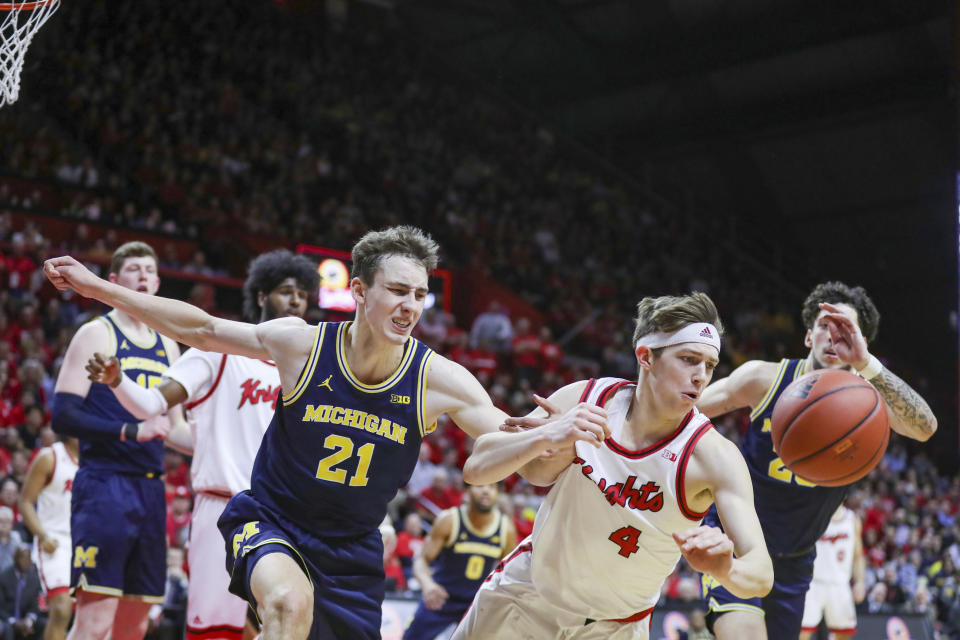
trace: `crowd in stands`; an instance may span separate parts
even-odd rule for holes
[[[783,301],[797,296],[725,246],[737,239],[719,217],[707,216],[692,224],[665,202],[639,197],[633,187],[606,175],[564,148],[550,131],[476,90],[438,79],[416,45],[380,29],[322,22],[317,15],[290,16],[268,3],[205,2],[189,11],[174,11],[158,0],[65,3],[30,51],[21,103],[0,113],[0,346],[0,618],[7,619],[2,584],[20,545],[31,541],[17,514],[18,493],[32,455],[55,438],[48,424],[53,385],[64,350],[78,325],[100,311],[100,306],[47,287],[38,266],[48,255],[66,252],[104,259],[118,243],[116,230],[137,230],[156,247],[163,266],[205,276],[238,275],[261,242],[348,247],[364,230],[402,222],[426,227],[442,244],[444,264],[479,270],[520,294],[543,313],[543,323],[512,315],[496,301],[474,319],[457,318],[436,308],[426,311],[415,336],[476,374],[501,409],[514,416],[530,410],[532,393],[547,394],[570,381],[595,375],[636,375],[630,342],[633,306],[640,294],[703,290],[715,298],[728,329],[719,377],[750,358],[778,359],[801,348],[797,313]],[[909,452],[896,439],[878,470],[857,486],[848,503],[862,516],[869,564],[867,611],[918,611],[931,618],[944,638],[960,636],[960,480],[940,474],[923,452]],[[390,506],[399,537],[394,555],[384,560],[391,583],[397,592],[415,592],[411,561],[437,512],[459,503],[464,488],[460,471],[472,443],[453,423],[444,419],[421,449],[420,462],[406,490]],[[189,460],[172,451],[167,454],[169,600],[152,615],[158,634],[180,625],[187,577],[181,553],[190,522]],[[501,506],[514,517],[520,537],[528,534],[543,492],[515,476],[506,481]],[[75,223],[72,235],[52,242],[33,219],[14,223],[13,212],[58,215]],[[696,576],[682,563],[663,589],[667,600],[695,600],[699,594]],[[747,422],[745,413],[719,419],[717,427],[735,441]],[[171,237],[200,242],[189,257],[172,250]],[[213,290],[202,290],[194,300],[213,308]]]

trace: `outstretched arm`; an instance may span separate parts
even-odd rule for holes
[[[729,591],[740,598],[763,597],[769,592],[773,584],[773,567],[754,506],[752,485],[747,467],[742,455],[735,445],[715,431],[706,433],[697,446],[688,468],[686,481],[687,495],[695,496],[691,505],[694,509],[704,510],[713,496],[724,531],[713,527],[701,526],[673,536],[691,567],[714,577]]]
[[[709,385],[703,392],[697,403],[697,408],[706,415],[712,418],[740,408],[754,408],[761,402],[775,375],[778,367],[776,363],[755,360],[747,362],[737,368],[728,376]]]
[[[499,481],[517,471],[531,483],[541,486],[551,485],[575,457],[574,443],[581,440],[598,447],[609,434],[605,410],[595,405],[577,402],[582,392],[585,382],[578,382],[556,391],[548,400],[538,399],[540,407],[525,418],[508,422],[532,427],[521,431],[488,433],[478,439],[464,467],[464,479],[471,484],[485,484]]]
[[[927,441],[937,430],[937,420],[927,402],[908,384],[883,366],[867,349],[867,343],[860,331],[859,326],[838,308],[828,303],[820,303],[820,308],[828,312],[823,318],[829,322],[829,329],[838,357],[845,363],[851,366],[873,385],[884,400],[889,412],[891,429],[904,436],[921,441]]]
[[[271,359],[271,355],[262,341],[255,325],[217,318],[188,303],[134,291],[99,278],[72,257],[64,256],[47,260],[44,264],[44,274],[60,290],[71,288],[82,296],[95,299],[121,310],[159,332],[179,342],[205,350],[231,353],[261,359]]]

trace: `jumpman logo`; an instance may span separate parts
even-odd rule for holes
[[[332,392],[332,388],[330,384],[330,380],[332,379],[332,374],[329,374],[326,379],[316,386],[321,387],[325,387],[330,391]]]

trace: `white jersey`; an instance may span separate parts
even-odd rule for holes
[[[39,493],[37,499],[37,513],[44,531],[53,536],[65,536],[68,540],[70,536],[70,521],[72,488],[74,477],[78,468],[78,463],[66,448],[63,442],[55,442],[48,448],[53,452],[54,467],[50,478],[48,482]]]
[[[846,507],[841,506],[837,513],[831,519],[826,530],[816,543],[816,558],[814,566],[813,580],[819,582],[837,583],[847,585],[851,581],[855,547],[856,525],[856,515]]]
[[[206,352],[193,348],[186,351],[164,374],[182,385],[189,395],[185,405],[194,440],[194,451],[190,474],[194,490],[211,492],[228,497],[249,488],[252,466],[265,432],[274,414],[280,392],[280,379],[276,366],[270,362],[240,356]]]
[[[531,572],[536,589],[554,606],[597,620],[626,618],[654,606],[659,597],[661,586],[680,558],[680,551],[671,534],[697,526],[705,514],[694,512],[686,505],[683,486],[685,468],[697,441],[713,426],[705,416],[693,408],[672,435],[642,450],[634,452],[621,446],[626,414],[635,392],[635,385],[621,379],[603,378],[590,382],[581,400],[606,407],[611,435],[599,449],[585,442],[576,442],[576,459],[560,476],[536,516],[532,537]]]

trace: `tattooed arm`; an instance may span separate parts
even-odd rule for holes
[[[926,441],[936,432],[937,422],[930,407],[920,395],[904,381],[884,367],[878,374],[872,377],[869,381],[877,390],[887,405],[891,428],[897,433],[919,441]],[[841,309],[828,303],[820,303],[820,308],[828,313],[822,316],[829,324],[829,329],[834,348],[841,360],[861,372],[868,364],[871,358],[866,341],[862,335],[858,325]]]
[[[877,390],[887,405],[891,429],[900,434],[919,441],[926,441],[937,431],[937,420],[927,402],[911,387],[907,383],[885,368],[869,381]]]

